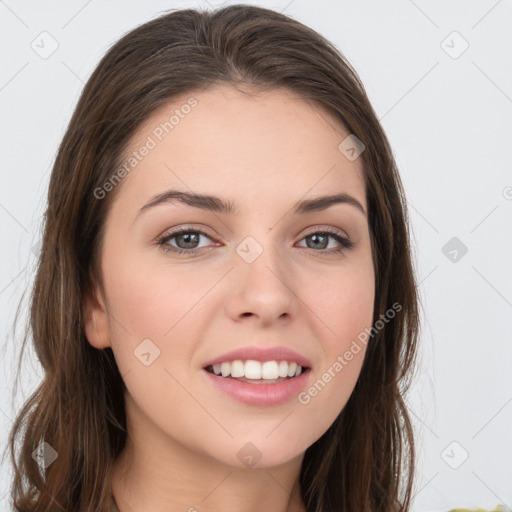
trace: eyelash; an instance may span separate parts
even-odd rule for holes
[[[208,238],[213,239],[209,235],[202,231],[197,229],[188,229],[184,228],[161,236],[156,240],[156,245],[166,252],[177,254],[184,254],[193,255],[205,248],[183,249],[168,245],[167,242],[172,239],[181,234],[192,233],[203,235]],[[315,231],[304,236],[303,239],[307,238],[313,235],[327,235],[335,239],[341,246],[337,248],[317,251],[310,249],[316,252],[333,253],[340,253],[353,248],[355,243],[348,238],[333,231]]]

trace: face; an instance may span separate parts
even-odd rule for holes
[[[169,446],[180,446],[232,466],[272,467],[298,457],[325,432],[343,409],[355,385],[364,359],[365,345],[354,340],[373,323],[374,275],[361,159],[349,160],[337,147],[350,134],[328,114],[285,89],[250,95],[225,86],[186,96],[164,107],[138,128],[127,153],[138,155],[122,180],[107,218],[101,256],[104,295],[87,303],[86,331],[89,342],[97,348],[111,346],[127,388],[127,410],[138,424],[156,429]],[[308,203],[320,197],[344,194],[345,201]],[[191,195],[216,196],[217,200],[205,200]]]

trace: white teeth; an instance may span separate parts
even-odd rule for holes
[[[288,363],[285,361],[280,361],[279,364],[278,373],[279,377],[287,377],[288,375]]]
[[[221,362],[221,372],[223,377],[226,377],[230,375],[231,371],[231,363],[227,362],[223,362],[222,364]]]
[[[279,361],[267,361],[263,363],[253,360],[241,361],[243,360],[237,360],[230,362],[225,362],[213,365],[213,373],[217,375],[222,375],[222,377],[230,377],[237,378],[244,377],[248,379],[261,380],[259,379],[270,380],[285,377],[293,377],[298,376],[302,373],[303,368],[295,362]]]
[[[288,376],[290,377],[294,376],[297,368],[297,364],[294,362],[292,362],[288,367]]]
[[[262,374],[261,364],[259,361],[249,360],[245,362],[244,376],[249,379],[262,379]]]
[[[267,361],[269,362],[264,362],[262,366],[262,375],[263,379],[277,379],[278,377],[278,363],[275,361]]]
[[[239,360],[236,360],[231,363],[231,377],[237,378],[239,377],[243,377],[245,373],[245,366],[243,362]]]

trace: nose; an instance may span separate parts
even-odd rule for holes
[[[249,263],[242,258],[236,262],[235,268],[231,273],[231,279],[229,287],[230,292],[226,304],[227,314],[236,321],[249,317],[263,325],[268,325],[279,319],[290,319],[297,314],[298,304],[298,298],[294,289],[292,272],[283,260],[274,244],[274,248],[265,246],[263,252],[253,261]]]

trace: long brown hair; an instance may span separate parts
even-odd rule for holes
[[[375,278],[374,323],[395,303],[401,306],[392,321],[371,335],[361,373],[349,401],[325,434],[305,451],[300,477],[301,493],[308,512],[408,511],[411,501],[415,454],[411,423],[403,398],[413,372],[419,326],[419,301],[416,290],[405,196],[390,146],[357,73],[334,46],[316,32],[288,16],[267,9],[244,5],[233,5],[215,11],[173,10],[132,30],[113,45],[99,63],[84,88],[60,146],[50,180],[42,246],[31,297],[29,326],[22,341],[24,348],[29,330],[45,377],[18,414],[8,441],[14,472],[11,498],[17,512],[84,511],[107,511],[113,462],[123,449],[127,436],[124,403],[125,387],[110,347],[100,351],[89,345],[84,332],[82,313],[83,296],[91,290],[91,272],[101,284],[98,263],[106,215],[119,186],[100,201],[95,193],[112,177],[123,159],[123,152],[138,127],[157,109],[175,98],[222,84],[249,87],[257,91],[286,88],[326,109],[351,133],[366,145],[362,155]],[[58,455],[58,461],[42,470],[31,455],[44,440]]]

